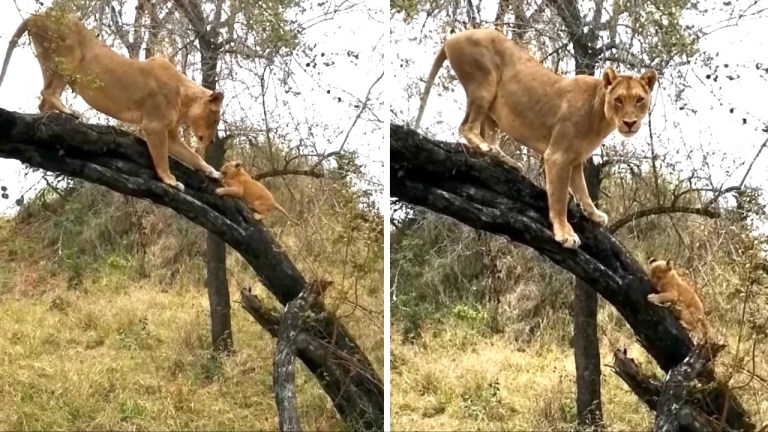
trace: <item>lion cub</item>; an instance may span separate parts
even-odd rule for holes
[[[470,29],[449,36],[438,52],[427,79],[414,127],[419,128],[431,87],[443,63],[448,60],[466,94],[467,109],[458,131],[469,146],[484,152],[491,152],[519,170],[520,165],[504,154],[497,145],[497,133],[503,132],[516,141],[543,156],[550,218],[555,240],[567,248],[577,248],[582,242],[566,219],[569,188],[589,219],[601,225],[607,224],[608,216],[596,208],[588,193],[583,171],[583,164],[609,134],[616,130],[625,137],[631,137],[639,131],[650,106],[651,94],[657,80],[657,73],[649,68],[639,76],[619,75],[610,66],[605,69],[601,78],[583,75],[566,78],[546,68],[521,47],[494,29]]]
[[[289,214],[276,202],[273,196],[265,186],[259,182],[255,180],[243,169],[241,161],[232,161],[224,164],[220,169],[225,187],[216,188],[215,193],[219,196],[230,196],[242,199],[245,203],[254,213],[255,220],[262,220],[267,217],[273,209],[277,209],[286,216],[289,220],[293,221]]]
[[[673,306],[672,311],[687,331],[699,330],[706,340],[711,332],[704,313],[702,302],[689,283],[680,276],[676,270],[672,260],[658,260],[652,257],[649,261],[649,274],[653,288],[657,293],[648,295],[647,300],[660,306],[668,301]]]

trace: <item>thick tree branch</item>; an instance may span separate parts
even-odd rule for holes
[[[82,123],[69,116],[57,113],[38,115],[22,114],[0,109],[0,157],[16,159],[34,167],[71,176],[104,186],[123,194],[146,199],[167,207],[217,236],[238,252],[254,270],[265,287],[284,305],[296,298],[308,283],[261,222],[253,220],[243,203],[233,198],[220,198],[213,193],[216,184],[174,160],[170,163],[173,174],[186,186],[185,193],[164,185],[156,177],[145,142],[137,137],[116,128]],[[346,386],[328,393],[340,415],[349,426],[358,430],[383,430],[383,384],[372,365],[343,324],[329,311],[323,310],[310,335],[339,355],[354,359],[358,367],[346,376]],[[325,375],[335,373],[332,365],[315,364],[311,369],[322,385]]]
[[[546,192],[498,159],[483,155],[472,156],[473,151],[458,144],[431,140],[410,129],[390,123],[390,194],[401,200],[451,217],[469,226],[507,237],[513,241],[531,247],[584,282],[615,307],[636,334],[639,342],[665,371],[671,370],[686,358],[693,346],[690,338],[669,310],[652,304],[645,299],[651,291],[650,281],[645,271],[617,241],[591,221],[572,204],[569,209],[567,218],[583,242],[577,250],[565,249],[554,239],[549,221]],[[734,406],[729,411],[728,425],[746,430],[755,430],[744,410]],[[721,395],[724,389],[712,389]]]

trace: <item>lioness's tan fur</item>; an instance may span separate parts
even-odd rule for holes
[[[293,220],[290,216],[275,200],[273,196],[264,185],[250,176],[242,166],[242,161],[231,161],[224,164],[220,169],[225,187],[216,189],[215,193],[220,196],[229,196],[240,198],[254,213],[255,220],[264,220],[274,208],[285,215],[289,220]]]
[[[602,79],[583,75],[565,78],[545,68],[522,48],[493,29],[471,29],[449,36],[436,56],[422,95],[415,126],[418,130],[433,82],[444,61],[448,60],[467,96],[467,111],[458,130],[469,146],[497,154],[516,167],[521,166],[502,153],[497,144],[497,129],[545,157],[544,161],[550,216],[555,239],[568,248],[577,248],[581,242],[566,219],[569,188],[590,219],[601,224],[607,223],[607,215],[596,208],[588,194],[583,172],[583,163],[615,128],[625,137],[630,137],[638,131],[649,108],[650,94],[657,80],[657,73],[649,68],[639,77],[619,75],[610,67],[605,69]]]
[[[50,9],[43,13],[32,15],[22,22],[11,39],[0,74],[1,85],[12,53],[21,36],[28,32],[39,62],[44,80],[39,107],[40,112],[58,111],[80,118],[79,114],[62,103],[60,96],[68,85],[94,109],[118,120],[140,126],[145,136],[157,174],[163,182],[183,191],[184,187],[169,171],[168,153],[175,158],[215,179],[220,179],[221,175],[180,139],[178,132],[181,123],[185,122],[191,127],[202,146],[207,146],[214,139],[220,116],[223,94],[205,89],[179,72],[170,61],[162,57],[153,57],[144,61],[131,59],[117,53],[91,33],[77,18],[54,9]]]
[[[672,312],[689,332],[698,331],[707,339],[710,335],[711,331],[705,315],[703,305],[699,297],[689,283],[679,275],[672,260],[657,260],[653,257],[649,261],[649,274],[653,288],[656,292],[647,296],[648,301],[660,305],[668,302],[672,304]]]

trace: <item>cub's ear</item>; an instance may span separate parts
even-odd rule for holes
[[[672,260],[667,260],[667,265],[671,271],[672,270],[675,268],[675,262]]]
[[[612,67],[608,66],[605,69],[602,76],[604,88],[608,88],[615,83],[617,79],[617,75],[615,71]]]
[[[650,91],[652,91],[658,79],[656,71],[653,69],[648,69],[638,78],[645,83],[648,87]]]
[[[652,264],[657,261],[659,260],[655,259],[657,258],[651,257],[648,262],[648,264]]]
[[[235,169],[240,169],[242,166],[242,161],[235,161],[234,160],[233,165]]]
[[[212,110],[216,111],[220,109],[224,98],[224,94],[221,92],[215,91],[217,92],[212,93],[208,98],[208,102]]]

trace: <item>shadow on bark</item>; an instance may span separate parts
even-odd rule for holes
[[[568,220],[583,242],[577,250],[565,249],[554,239],[549,222],[546,192],[501,161],[478,153],[460,144],[432,140],[409,128],[390,123],[390,193],[395,198],[448,216],[471,227],[506,237],[513,241],[530,247],[579,279],[609,302],[623,317],[636,335],[638,341],[664,371],[669,371],[685,360],[693,348],[691,339],[668,309],[651,304],[646,298],[651,291],[650,281],[644,269],[611,235],[591,221],[573,204],[569,205]],[[714,385],[706,391],[707,400],[719,402],[707,408],[706,415],[718,420],[722,412],[727,412],[726,425],[737,430],[752,431],[756,428],[734,394],[723,386]]]
[[[23,114],[0,109],[0,157],[16,159],[31,166],[81,179],[107,187],[119,193],[149,200],[169,208],[217,236],[240,254],[253,269],[266,288],[284,305],[299,296],[307,285],[305,279],[261,222],[254,221],[250,213],[242,203],[235,199],[217,197],[214,193],[215,183],[174,160],[170,161],[172,173],[187,187],[184,193],[160,183],[155,174],[145,142],[132,134],[112,127],[83,123],[60,113],[36,114]],[[342,323],[331,313],[318,304],[312,308],[316,318],[304,333],[305,349],[317,357],[299,355],[330,397],[334,407],[345,423],[354,430],[383,430],[383,385],[372,364]],[[337,356],[355,366],[342,368],[332,362]],[[328,384],[328,376],[334,377],[333,386]],[[300,353],[303,344],[296,340]]]

